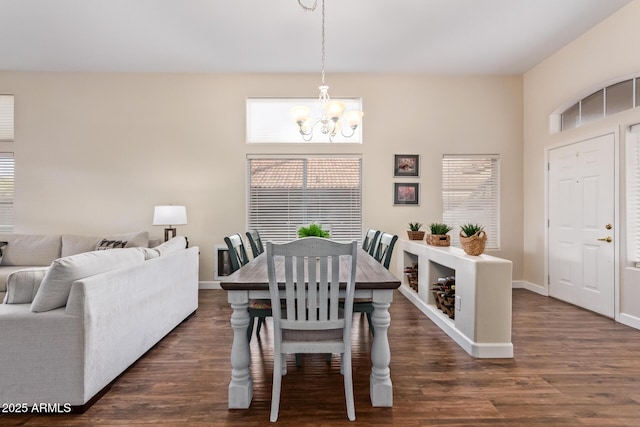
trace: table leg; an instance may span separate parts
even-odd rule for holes
[[[391,322],[390,315],[388,309],[392,301],[393,295],[393,290],[384,289],[386,290],[374,290],[372,299],[374,308],[371,319],[375,332],[371,351],[372,371],[370,378],[370,395],[372,406],[377,407],[393,407],[393,392],[389,366],[391,358],[387,332]]]
[[[253,385],[249,368],[250,362],[250,356],[249,343],[247,337],[247,330],[250,320],[248,312],[248,291],[228,291],[228,300],[233,310],[231,318],[231,326],[234,332],[233,342],[231,352],[231,365],[232,367],[231,378],[228,391],[228,407],[231,409],[244,409],[249,408],[252,399]]]

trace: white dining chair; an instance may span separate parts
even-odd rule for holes
[[[274,339],[274,360],[272,397],[270,421],[275,422],[278,418],[282,377],[286,372],[286,354],[297,353],[341,353],[341,372],[343,376],[345,397],[348,420],[355,420],[351,356],[351,332],[358,242],[340,243],[321,238],[310,237],[283,244],[274,244],[268,241],[266,250],[269,285],[272,307],[280,306],[280,285],[285,291],[286,309],[273,311]],[[345,256],[349,259],[343,309],[339,304],[340,256]],[[283,275],[284,283],[277,283],[282,279],[279,275]],[[282,261],[284,267],[278,267]]]

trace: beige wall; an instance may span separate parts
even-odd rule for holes
[[[622,76],[636,75],[640,74],[640,56],[634,53],[636,46],[640,45],[640,32],[637,27],[640,20],[640,1],[636,0],[524,75],[524,279],[541,287],[545,285],[544,270],[544,217],[544,152],[546,147],[556,144],[577,141],[583,138],[599,135],[613,129],[620,129],[621,145],[623,145],[625,128],[630,124],[640,121],[640,109],[630,110],[583,127],[558,134],[549,134],[549,116],[559,107],[586,95],[602,87],[607,82]],[[637,271],[630,274],[625,268],[620,285],[620,313],[640,317],[640,276]],[[620,225],[620,233],[624,236],[624,221]]]
[[[315,96],[319,75],[199,75],[179,74],[24,73],[0,72],[0,93],[13,93],[16,97],[16,142],[0,144],[0,150],[16,152],[15,231],[29,233],[117,233],[143,229],[161,237],[163,228],[151,225],[154,204],[186,204],[190,223],[177,229],[201,249],[201,281],[213,280],[213,245],[223,243],[223,236],[245,230],[245,157],[251,153],[362,153],[364,169],[364,227],[378,228],[404,236],[408,221],[432,222],[441,220],[441,156],[445,153],[500,153],[502,172],[501,206],[502,250],[491,253],[514,261],[514,279],[522,278],[522,77],[452,77],[409,75],[327,75],[333,96],[362,96],[365,114],[364,145],[280,145],[258,146],[245,144],[245,98],[251,96]],[[422,155],[421,207],[392,207],[392,165],[394,153]]]

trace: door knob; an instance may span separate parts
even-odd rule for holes
[[[608,236],[607,237],[599,238],[596,240],[601,241],[612,242],[612,237]]]
[[[608,230],[611,230],[612,229],[612,225],[611,224],[608,224],[604,227]]]

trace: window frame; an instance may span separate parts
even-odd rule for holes
[[[289,241],[297,238],[297,228],[302,225],[307,225],[311,222],[317,222],[330,228],[332,236],[335,240],[360,242],[362,233],[362,155],[345,154],[289,155],[261,155],[254,154],[246,156],[246,229],[258,229],[263,239],[278,242]],[[271,200],[266,199],[263,215],[265,219],[259,220],[260,212],[256,212],[254,208],[254,199],[261,196],[254,192],[252,185],[252,161],[279,162],[288,160],[303,163],[303,169],[300,181],[295,181],[300,187],[282,187],[286,196],[277,194],[277,187]],[[355,160],[358,166],[357,173],[351,172],[350,179],[357,179],[357,187],[336,187],[334,191],[328,190],[329,195],[318,192],[310,194],[307,178],[309,178],[308,163],[324,159],[345,160]],[[278,197],[283,197],[282,203],[287,203],[287,219],[281,224],[277,218],[277,210],[270,212],[268,204]],[[298,205],[294,205],[290,202],[299,197],[302,202]],[[337,222],[328,220],[339,216],[342,222]],[[274,213],[270,222],[267,214]],[[349,214],[343,215],[342,209]],[[340,206],[332,207],[337,202]],[[318,200],[322,195],[326,198]]]
[[[500,196],[501,192],[500,173],[500,154],[443,154],[442,159],[442,221],[451,227],[455,236],[451,241],[452,246],[461,247],[459,239],[455,237],[460,231],[460,225],[468,223],[477,223],[483,226],[487,236],[486,250],[500,250],[501,246],[500,219]],[[489,197],[463,197],[464,193],[477,194],[481,190]],[[460,209],[460,204],[465,204],[476,209]],[[487,164],[490,168],[487,174]]]

